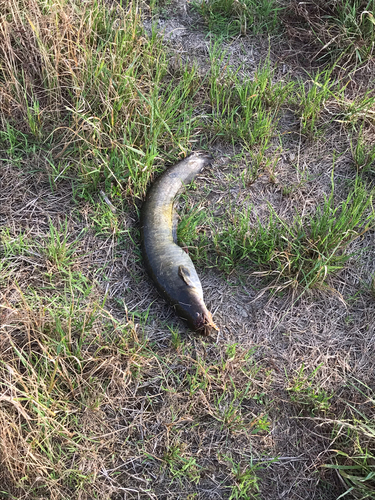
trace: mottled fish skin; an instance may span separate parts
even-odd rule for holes
[[[212,328],[218,330],[204,302],[201,283],[194,266],[188,254],[174,242],[172,233],[173,219],[173,203],[177,194],[196,177],[203,167],[212,161],[212,157],[206,154],[194,153],[169,169],[154,182],[149,191],[141,212],[141,223],[142,251],[146,269],[164,298],[175,308],[178,315],[187,321],[188,325],[194,330],[209,334]]]

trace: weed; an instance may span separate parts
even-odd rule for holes
[[[328,69],[317,73],[311,81],[311,83],[308,87],[305,82],[300,82],[297,90],[299,111],[301,118],[301,133],[308,135],[311,139],[317,132],[317,121],[321,113],[325,103],[333,94],[337,84],[331,80],[332,73],[332,69]]]
[[[92,221],[92,225],[96,234],[107,237],[110,235],[115,239],[128,234],[128,230],[122,227],[121,215],[124,210],[122,206],[118,213],[116,208],[108,198],[103,191],[101,193],[103,198],[102,202],[93,206],[90,215],[90,220]],[[116,198],[114,202],[118,201]]]
[[[8,122],[3,125],[5,125],[4,130],[0,130],[0,145],[9,156],[16,165],[20,163],[20,160],[24,157],[25,153],[29,153],[34,151],[33,145],[29,144],[27,135],[21,132],[14,127]]]
[[[256,150],[249,150],[249,154],[252,161],[249,164],[243,171],[241,175],[241,179],[244,187],[247,187],[256,181],[256,180],[263,172],[267,172],[270,182],[274,183],[276,180],[276,176],[275,172],[277,164],[280,158],[281,151],[281,147],[275,152],[271,153],[270,148],[267,143],[263,142]]]
[[[171,342],[173,346],[176,350],[178,350],[182,343],[182,341],[180,333],[178,329],[170,326],[168,326],[168,328],[171,334]]]
[[[182,483],[184,479],[186,479],[191,482],[197,484],[199,481],[202,468],[197,463],[196,458],[191,457],[187,458],[183,456],[183,445],[174,445],[167,450],[163,455],[163,459],[166,463],[172,480],[177,480]]]
[[[235,484],[230,489],[230,500],[253,499],[259,498],[259,494],[260,490],[259,486],[260,480],[256,473],[265,467],[265,464],[260,461],[253,461],[251,457],[250,463],[245,466],[235,462],[230,456],[224,456],[223,458],[230,464],[231,470]]]
[[[334,2],[326,2],[322,0],[314,0],[307,8],[297,9],[298,15],[302,16],[309,25],[310,35],[323,46],[315,56],[324,57],[347,66],[362,65],[372,58],[375,39],[374,0],[342,0]]]
[[[345,411],[341,418],[332,422],[335,441],[334,457],[332,459],[333,463],[326,463],[323,467],[336,470],[341,477],[346,490],[339,498],[344,498],[349,495],[355,498],[368,499],[374,498],[375,492],[375,456],[373,450],[373,446],[375,435],[373,416],[373,410],[375,399],[373,390],[365,384],[356,380],[348,384],[356,391],[357,399],[361,399],[361,403],[343,401],[345,405]]]
[[[186,373],[185,383],[188,387],[189,395],[192,396],[200,391],[206,391],[209,385],[209,380],[210,380],[208,375],[209,367],[205,367],[204,363],[198,362],[194,368],[189,372]]]
[[[268,149],[270,139],[276,127],[278,112],[282,104],[287,98],[293,86],[292,82],[285,85],[283,82],[273,83],[274,69],[271,68],[269,59],[255,71],[253,80],[242,80],[238,74],[229,69],[223,68],[226,55],[218,51],[218,46],[214,45],[210,53],[211,65],[211,70],[209,78],[209,97],[212,109],[213,121],[212,127],[215,135],[231,141],[241,140],[249,151],[254,144],[260,143],[263,153]]]
[[[241,404],[247,396],[252,384],[250,380],[244,389],[238,389],[232,378],[230,379],[228,387],[225,387],[223,393],[220,395],[215,396],[215,408],[216,406],[215,416],[222,424],[222,426],[236,430],[246,428],[246,424],[245,424],[241,409]]]
[[[365,138],[363,132],[363,125],[358,134],[355,146],[352,138],[350,145],[354,164],[358,172],[365,173],[372,172],[375,165],[375,146],[368,143]]]
[[[352,254],[344,252],[350,243],[373,227],[375,214],[372,208],[372,193],[369,195],[364,187],[358,182],[347,198],[336,206],[333,187],[330,196],[326,198],[322,207],[318,207],[315,214],[302,218],[297,214],[292,222],[283,221],[270,206],[270,214],[267,224],[258,224],[251,228],[249,224],[250,209],[232,213],[229,208],[222,230],[212,230],[212,245],[217,255],[213,263],[226,272],[230,272],[238,266],[252,267],[251,263],[269,268],[262,275],[275,274],[285,280],[285,286],[300,286],[307,288],[323,283],[329,275],[338,270],[342,269]],[[203,246],[207,246],[207,236],[202,236],[201,241]],[[212,261],[211,253],[206,253],[208,259]],[[197,252],[196,256],[202,255]]]
[[[375,97],[373,96],[371,91],[367,91],[363,94],[350,99],[345,99],[342,93],[333,96],[339,106],[340,111],[336,120],[341,123],[343,123],[351,129],[356,130],[358,122],[362,125],[359,126],[362,130],[364,123],[368,122],[373,123],[374,119],[374,113],[373,108],[375,101]]]
[[[264,0],[257,2],[253,0],[215,0],[201,1],[197,0],[193,5],[203,17],[210,32],[221,37],[231,37],[240,34],[245,35],[248,33],[258,34],[263,33],[273,33],[277,31],[279,24],[279,13],[282,9],[275,0],[268,1]]]
[[[326,412],[330,407],[330,400],[333,395],[328,393],[328,392],[320,387],[318,383],[314,380],[318,372],[322,365],[320,365],[316,368],[310,374],[306,374],[306,370],[304,364],[302,364],[301,368],[297,371],[295,376],[290,381],[288,375],[287,378],[289,383],[287,389],[290,394],[290,400],[302,407],[308,408],[312,412],[313,416],[317,412]]]
[[[73,261],[73,256],[75,252],[75,247],[78,242],[68,243],[69,236],[68,229],[68,223],[66,219],[61,228],[56,228],[50,221],[50,233],[46,241],[46,245],[45,249],[46,257],[50,264],[60,270],[70,267]]]
[[[31,247],[31,242],[27,235],[23,233],[18,234],[20,235],[15,236],[11,234],[9,228],[1,228],[0,233],[0,238],[1,246],[0,248],[3,260],[12,257],[16,257],[21,255],[25,255]]]

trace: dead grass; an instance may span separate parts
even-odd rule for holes
[[[306,4],[298,2],[291,2],[286,8],[284,20],[286,30],[291,39],[298,38],[312,57],[312,61],[319,64],[323,62],[338,62],[341,69],[344,73],[363,66],[372,66],[373,62],[374,27],[374,19],[373,15],[374,5],[372,0],[359,0],[351,1],[343,0],[326,2],[318,0],[314,0]]]

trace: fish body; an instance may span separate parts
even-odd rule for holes
[[[141,212],[141,222],[142,252],[146,268],[160,293],[175,309],[178,315],[187,321],[190,328],[208,334],[212,328],[217,329],[204,302],[202,286],[194,266],[188,254],[175,243],[173,236],[173,227],[174,201],[177,194],[194,179],[204,166],[210,163],[212,159],[209,155],[194,153],[170,168],[154,182],[149,191]]]

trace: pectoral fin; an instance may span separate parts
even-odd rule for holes
[[[178,273],[179,275],[188,286],[193,287],[194,287],[194,284],[192,280],[191,279],[191,274],[188,268],[184,266],[180,265],[178,269]]]

